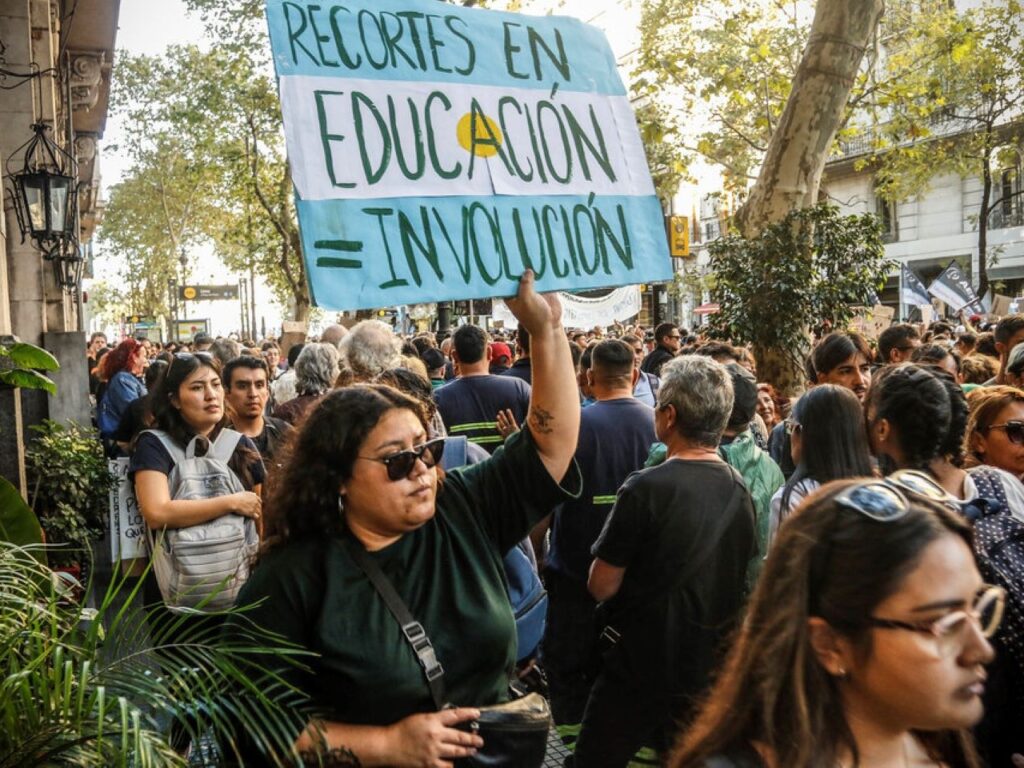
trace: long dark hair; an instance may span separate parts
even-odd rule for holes
[[[184,450],[197,432],[185,419],[180,410],[171,403],[172,396],[178,396],[181,387],[187,378],[204,366],[220,376],[221,368],[219,361],[207,352],[177,353],[161,378],[152,394],[151,409],[155,427],[165,432]],[[247,488],[252,488],[254,480],[250,467],[261,460],[259,452],[242,447],[232,458],[228,465],[239,477]],[[210,434],[210,439],[215,440],[220,431],[229,424],[225,408],[221,419]]]
[[[340,534],[345,527],[338,505],[339,487],[350,478],[360,446],[386,412],[397,409],[409,410],[416,415],[426,429],[428,424],[423,408],[417,400],[389,386],[381,384],[361,384],[331,391],[316,404],[286,448],[281,471],[276,473],[264,508],[265,522],[265,551],[269,551],[293,539],[308,537],[326,538]]]
[[[950,534],[971,545],[971,529],[962,519],[941,505],[914,500],[907,515],[884,523],[834,504],[835,496],[854,482],[833,482],[816,492],[780,532],[754,593],[748,612],[722,671],[696,719],[668,763],[671,768],[702,768],[711,756],[736,751],[757,742],[774,753],[776,766],[798,767],[838,765],[840,756],[848,751],[859,765],[859,752],[844,711],[841,694],[835,680],[819,663],[810,643],[809,616],[820,616],[867,654],[871,653],[868,620],[880,603],[898,590],[928,544]],[[980,764],[967,731],[914,732],[933,760],[955,768],[978,768]]]
[[[927,471],[930,461],[943,455],[951,419],[950,395],[946,385],[933,372],[935,368],[906,363],[884,368],[875,376],[865,399],[865,408],[873,420],[886,419],[892,426],[905,459],[905,467]],[[879,457],[885,475],[896,468],[884,464],[892,462],[885,457]]]
[[[851,390],[837,385],[826,384],[813,387],[800,398],[793,407],[791,417],[801,430],[801,460],[785,485],[781,500],[781,519],[789,515],[790,501],[794,488],[807,478],[822,484],[835,480],[872,475],[873,471],[861,404]]]

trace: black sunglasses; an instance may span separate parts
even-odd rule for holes
[[[445,438],[437,438],[407,450],[397,452],[381,458],[365,456],[359,456],[359,458],[382,463],[386,466],[389,480],[396,481],[406,478],[411,474],[418,459],[423,461],[428,468],[433,467],[438,464],[443,454]]]
[[[1008,440],[1012,443],[1018,445],[1024,444],[1024,421],[1012,420],[1001,424],[991,425],[984,430],[987,431],[995,429],[1001,429],[1005,431]]]

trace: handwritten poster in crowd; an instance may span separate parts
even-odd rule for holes
[[[539,17],[459,7],[430,0],[354,0],[342,2],[267,0],[267,13],[309,282],[316,305],[332,310],[366,308],[429,301],[511,295],[524,268],[534,269],[541,290],[567,290],[619,286],[671,277],[661,206],[656,198],[632,110],[607,41],[599,31],[572,18]]]
[[[591,298],[565,293],[560,294],[562,309],[562,323],[567,328],[591,328],[595,326],[606,326],[616,322],[624,322],[634,317],[640,312],[642,305],[640,286],[627,286],[611,291],[608,295],[598,298]],[[514,327],[517,321],[503,301],[494,300],[492,319],[502,321],[506,327]]]
[[[110,490],[109,504],[111,559],[115,563],[119,560],[125,561],[147,557],[145,538],[145,526],[141,513],[138,508],[128,472],[129,462],[128,457],[108,460],[109,470],[119,483]]]

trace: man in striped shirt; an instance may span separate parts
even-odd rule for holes
[[[493,375],[489,373],[491,354],[489,338],[481,328],[471,325],[459,326],[453,336],[452,355],[458,377],[433,393],[442,419],[449,435],[466,437],[492,454],[503,441],[497,427],[497,415],[499,411],[510,409],[518,424],[524,424],[529,404],[530,386],[518,378]]]

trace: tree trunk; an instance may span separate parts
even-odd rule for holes
[[[785,110],[773,134],[758,178],[747,201],[735,215],[743,237],[756,237],[767,225],[781,220],[792,210],[816,204],[822,172],[836,133],[841,124],[852,87],[866,49],[883,11],[883,0],[818,0],[809,39],[804,51]]]
[[[987,258],[987,240],[989,211],[992,192],[991,153],[986,151],[984,156],[982,178],[983,188],[978,223],[978,284],[977,293],[979,297],[983,298],[988,290]]]

